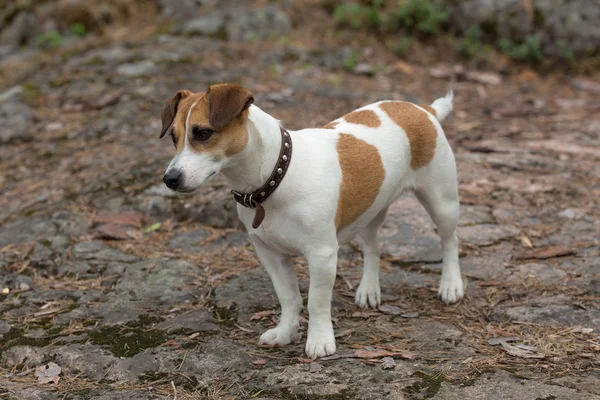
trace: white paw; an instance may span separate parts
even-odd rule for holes
[[[355,302],[359,307],[363,308],[367,308],[368,306],[372,308],[377,308],[381,303],[381,294],[380,287],[378,282],[372,283],[368,283],[361,281],[357,289],[355,297]]]
[[[464,294],[463,283],[462,279],[459,274],[458,275],[446,276],[443,275],[440,284],[438,295],[445,304],[449,304],[454,303],[458,301],[462,298]]]
[[[305,350],[308,357],[314,360],[319,357],[323,357],[334,354],[336,350],[336,346],[334,334],[332,327],[331,326],[327,329],[309,329]]]
[[[288,344],[292,343],[296,341],[300,338],[297,328],[285,328],[278,326],[274,328],[267,331],[262,334],[259,340],[259,345],[271,346],[275,347],[284,346]]]

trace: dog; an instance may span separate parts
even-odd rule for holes
[[[355,302],[360,307],[378,307],[381,302],[379,275],[380,251],[376,235],[390,205],[404,190],[412,189],[435,223],[443,247],[443,266],[438,295],[445,304],[455,303],[463,297],[463,282],[461,277],[456,229],[459,213],[455,157],[440,125],[453,109],[453,92],[427,106],[398,101],[381,101],[360,108],[321,127],[289,132],[282,128],[281,122],[255,106],[253,94],[241,85],[225,83],[208,86],[207,92],[195,93],[185,90],[179,90],[163,108],[161,138],[168,133],[177,151],[163,177],[165,184],[173,191],[191,193],[218,173],[222,173],[231,187],[240,219],[246,227],[259,259],[269,275],[281,305],[281,316],[278,326],[261,334],[260,345],[282,346],[299,340],[299,317],[302,301],[291,255],[303,255],[307,260],[310,277],[308,304],[309,318],[305,349],[307,356],[313,359],[335,353],[336,345],[331,317],[332,292],[336,275],[338,246],[359,236],[363,243],[364,269],[361,281],[356,291]]]

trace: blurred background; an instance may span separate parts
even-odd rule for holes
[[[441,250],[433,226],[419,204],[407,194],[394,204],[382,232],[384,291],[389,302],[415,318],[389,320],[391,311],[356,316],[352,298],[362,263],[357,245],[343,247],[335,300],[336,328],[350,335],[340,350],[381,343],[378,337],[437,362],[429,366],[402,360],[403,377],[419,369],[448,380],[470,379],[499,365],[552,381],[568,399],[567,381],[553,381],[559,376],[579,376],[596,396],[600,344],[591,331],[600,329],[600,243],[600,3],[596,0],[368,0],[358,1],[304,0],[259,1],[191,0],[0,0],[0,323],[0,371],[11,377],[0,388],[18,398],[36,398],[27,390],[32,374],[16,376],[53,359],[63,370],[57,388],[61,395],[77,390],[113,391],[100,381],[139,382],[117,390],[148,390],[141,382],[154,382],[155,391],[172,396],[171,378],[179,389],[179,399],[218,389],[240,398],[263,390],[252,379],[265,380],[269,373],[302,355],[301,345],[256,356],[246,354],[259,333],[275,322],[277,303],[237,217],[233,200],[221,177],[213,180],[193,196],[175,196],[162,184],[162,175],[174,152],[170,140],[159,140],[161,106],[179,89],[202,91],[215,82],[238,82],[253,91],[258,106],[283,122],[288,129],[318,127],[362,105],[385,99],[430,103],[451,88],[455,91],[454,113],[443,125],[457,158],[461,204],[461,263],[469,284],[467,299],[456,308],[446,309],[435,300]],[[387,397],[384,378],[359,366],[343,364],[354,374],[343,386],[361,399]],[[515,336],[554,358],[534,365],[487,344],[493,336]],[[304,377],[306,391],[345,373],[333,367]],[[425,396],[438,381],[425,380],[412,388]],[[537,388],[523,384],[514,398],[530,398]],[[390,336],[400,323],[414,330],[403,336]],[[172,375],[171,361],[196,381]],[[308,272],[297,259],[298,271],[305,289]],[[224,365],[244,384],[232,387]],[[414,381],[404,381],[396,388],[400,397]],[[358,382],[378,381],[372,394]],[[278,390],[292,390],[296,383],[278,383]],[[415,332],[437,332],[438,342]],[[182,360],[178,351],[199,346]],[[55,343],[73,337],[85,344]],[[154,334],[145,341],[138,336],[150,330]],[[446,320],[460,321],[460,330]]]

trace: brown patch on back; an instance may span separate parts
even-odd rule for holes
[[[330,122],[323,127],[323,128],[330,129],[334,129],[337,124],[338,126],[339,122],[337,121],[334,121]]]
[[[380,126],[381,122],[379,118],[375,112],[371,110],[361,110],[359,111],[355,111],[348,114],[344,116],[345,120],[350,123],[364,125],[368,127],[372,127],[375,128]]]
[[[394,101],[380,104],[380,108],[400,127],[405,131],[410,143],[411,153],[411,168],[414,170],[425,166],[430,163],[434,156],[437,137],[437,132],[436,128],[429,118],[426,112],[418,108],[413,104],[405,102]]]
[[[418,104],[420,105],[418,106],[424,109],[433,115],[437,117],[437,114],[435,109],[429,105]]]
[[[340,134],[337,145],[339,160],[342,173],[342,178],[335,221],[336,229],[339,230],[357,220],[375,201],[385,176],[385,170],[379,152],[376,147],[349,134]]]

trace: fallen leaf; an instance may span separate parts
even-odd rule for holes
[[[263,365],[267,363],[267,360],[265,359],[257,359],[252,362],[253,365]]]
[[[119,213],[111,211],[100,211],[94,218],[94,224],[107,224],[126,225],[130,225],[141,229],[144,219],[144,215],[140,213],[135,211],[128,211]]]
[[[262,311],[255,314],[250,318],[251,322],[253,320],[261,319],[272,315],[276,313],[275,312],[274,310],[268,310],[266,311]]]
[[[147,233],[153,232],[158,230],[161,228],[162,224],[161,222],[156,222],[146,228],[145,231]]]
[[[132,238],[128,233],[131,229],[125,225],[109,224],[104,224],[95,228],[94,230],[100,237],[105,239],[120,240],[126,240]]]
[[[538,351],[538,349],[537,347],[523,344],[517,344],[516,347],[523,350],[532,351]]]
[[[405,74],[409,75],[413,73],[414,72],[414,68],[412,66],[405,62],[401,60],[398,60],[395,64],[396,69],[397,69]]]
[[[310,358],[298,357],[297,360],[303,363],[310,363],[314,362],[314,360]]]
[[[380,305],[378,309],[382,312],[386,314],[395,315],[399,315],[404,314],[404,310],[401,308],[397,306],[391,305]]]
[[[120,98],[126,91],[122,89],[118,89],[108,93],[99,99],[88,106],[85,109],[96,110],[112,105],[116,104]]]
[[[489,339],[488,342],[489,345],[495,346],[499,345],[504,342],[513,342],[519,339],[515,337],[494,337],[496,338]]]
[[[395,369],[396,365],[396,363],[392,357],[385,357],[381,359],[383,363],[382,365],[382,369],[386,370]]]
[[[546,357],[540,354],[534,353],[530,351],[521,349],[515,346],[513,346],[505,342],[501,342],[500,344],[505,351],[510,355],[515,357],[533,359],[541,359]]]
[[[480,83],[485,84],[492,85],[496,86],[502,84],[502,79],[500,75],[496,73],[491,72],[471,71],[467,71],[465,75],[466,79]]]
[[[346,329],[335,334],[335,338],[347,336],[355,332],[355,329],[351,328],[352,329]]]
[[[575,88],[580,90],[587,91],[600,94],[600,83],[587,79],[586,79],[577,78],[572,80],[572,84]]]
[[[413,318],[417,318],[419,317],[419,313],[417,312],[411,312],[409,313],[405,313],[400,316],[403,318],[407,318],[411,319]]]
[[[351,316],[353,318],[367,318],[380,315],[379,313],[371,312],[366,312],[356,311],[358,312],[354,312]]]
[[[529,259],[544,259],[575,254],[574,250],[562,245],[555,245],[551,246],[525,251],[518,253],[515,258],[518,260]]]
[[[61,373],[61,369],[58,365],[53,362],[51,362],[46,365],[41,366],[36,369],[34,375],[38,379],[38,383],[44,384],[48,383],[53,382],[57,384],[59,380],[59,374]]]
[[[358,358],[371,359],[385,357],[399,356],[402,358],[411,359],[415,357],[412,353],[408,352],[391,351],[383,349],[365,350],[361,349],[355,351],[355,357]]]
[[[523,235],[517,237],[521,242],[523,246],[528,248],[532,248],[533,246],[530,240],[527,236]]]
[[[6,287],[4,288],[3,288],[1,293],[4,295],[6,295],[10,293],[10,288]]]

